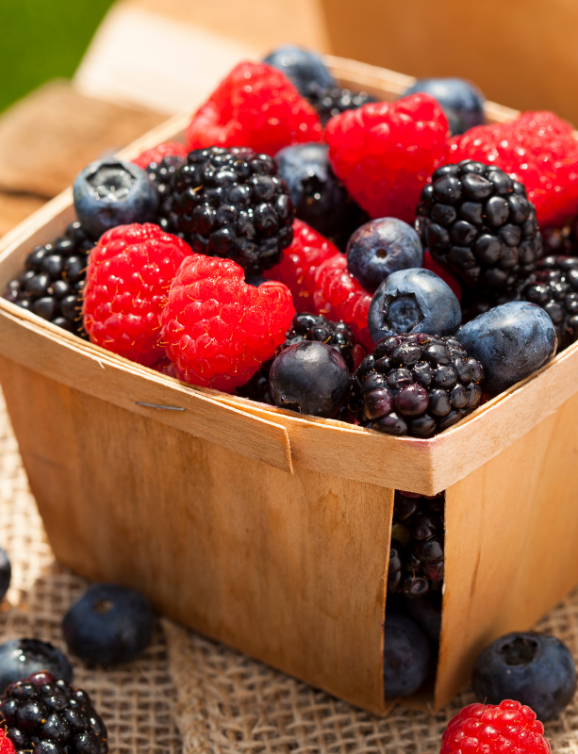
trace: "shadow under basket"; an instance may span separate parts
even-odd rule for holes
[[[382,667],[387,571],[395,489],[430,495],[446,490],[445,573],[441,638],[435,689],[405,702],[440,708],[468,681],[475,657],[482,647],[506,631],[527,629],[578,582],[578,343],[567,349],[536,374],[486,404],[456,426],[431,439],[394,438],[337,421],[312,419],[214,391],[191,387],[87,343],[0,298],[0,379],[28,476],[54,552],[63,564],[92,579],[116,582],[148,594],[156,609],[196,630],[378,715],[391,705],[384,698]],[[0,248],[0,289],[18,274],[31,247],[57,237],[75,217],[68,190],[4,238]],[[410,77],[346,60],[327,58],[342,84],[392,100],[414,81]],[[167,139],[181,138],[190,114],[171,120],[122,153],[126,159]],[[487,119],[502,122],[517,115],[515,111],[488,103]]]

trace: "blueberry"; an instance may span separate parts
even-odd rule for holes
[[[142,594],[114,584],[93,584],[85,592],[69,609],[64,617],[62,625],[64,637],[70,651],[84,660],[106,666],[131,661],[150,645],[153,626],[153,613],[149,600]]]
[[[415,599],[407,599],[405,603],[405,607],[410,616],[433,642],[439,643],[441,630],[441,605],[435,604],[428,596]]]
[[[94,239],[98,239],[105,232],[114,226],[152,221],[158,207],[158,191],[146,172],[132,163],[110,159],[93,163],[79,173],[74,183],[73,189],[74,203],[77,216],[83,227]]]
[[[430,643],[419,627],[408,617],[395,613],[388,613],[386,617],[385,630],[384,659],[384,692],[386,698],[393,698],[403,696],[408,696],[418,691],[423,684],[429,672],[432,656]]]
[[[357,229],[350,238],[347,248],[347,263],[349,272],[371,293],[375,292],[384,279],[394,272],[403,269],[423,267],[424,254],[421,242],[417,233],[410,225],[396,218],[380,218],[369,222]]]
[[[318,89],[324,89],[336,86],[335,80],[319,54],[289,44],[280,46],[270,53],[263,61],[281,71],[293,84],[302,96],[307,97],[314,91]]]
[[[62,652],[49,643],[29,638],[21,638],[7,641],[0,646],[0,694],[4,694],[4,690],[10,683],[27,678],[32,674],[46,670],[58,679],[63,679],[70,683],[72,682],[73,672],[70,662]]]
[[[4,598],[10,585],[11,579],[11,564],[7,554],[4,549],[0,548],[0,603]]]
[[[305,414],[326,417],[334,417],[345,402],[349,394],[350,374],[345,361],[337,349],[327,344],[316,341],[305,341],[288,347],[276,357],[271,367],[269,378],[270,395],[277,406]]]
[[[327,145],[315,143],[306,143],[287,147],[279,151],[275,157],[278,164],[280,177],[287,182],[292,203],[296,211],[296,216],[327,237],[333,237],[352,225],[353,217],[359,213],[358,208],[339,179],[335,176],[329,162]]]
[[[510,302],[496,307],[480,315],[466,324],[457,332],[456,336],[470,356],[480,361],[484,369],[485,378],[484,389],[488,392],[497,394],[531,374],[545,364],[555,354],[557,343],[554,326],[548,314],[538,306],[527,302]]]
[[[461,311],[459,301],[448,285],[434,273],[426,269],[412,268],[396,271],[384,280],[375,293],[370,306],[368,320],[370,333],[375,343],[384,337],[404,333],[424,333],[447,336],[452,335],[458,330],[461,322]]]
[[[577,675],[573,657],[567,646],[554,636],[535,632],[513,632],[499,638],[484,649],[477,657],[473,672],[473,688],[479,702],[497,704],[506,699],[514,699],[530,707],[542,722],[549,720],[560,714],[572,699],[576,689]]]
[[[448,121],[455,127],[460,125],[455,120],[456,116],[462,120],[465,126],[464,131],[473,127],[485,124],[484,107],[485,98],[479,88],[470,82],[460,78],[434,78],[420,79],[403,93],[403,97],[420,92],[427,93],[436,99],[444,111],[448,110]],[[457,135],[463,131],[452,131],[453,135]]]

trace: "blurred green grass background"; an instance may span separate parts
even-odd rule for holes
[[[95,31],[114,0],[0,0],[0,112],[35,88],[52,78],[59,77],[71,78],[74,73]]]

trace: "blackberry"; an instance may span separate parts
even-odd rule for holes
[[[336,348],[342,355],[351,372],[354,368],[354,360],[358,353],[360,346],[356,348],[353,334],[349,326],[343,322],[331,322],[322,316],[308,313],[297,313],[287,334],[286,342],[280,347],[279,351],[297,343],[307,340],[323,342]]]
[[[377,98],[364,91],[355,91],[337,86],[323,88],[313,85],[308,90],[307,98],[317,112],[324,127],[332,117],[349,110],[357,109],[369,103],[379,102]]]
[[[0,703],[0,712],[7,727],[7,735],[13,743],[16,751],[34,754],[106,754],[108,750],[106,726],[93,707],[89,695],[81,689],[75,689],[62,679],[56,680],[50,673],[41,672],[29,676],[27,680],[18,681],[8,686]]]
[[[428,438],[455,424],[479,405],[482,397],[481,382],[483,378],[483,370],[479,362],[469,356],[455,337],[431,336],[423,333],[394,335],[384,338],[377,343],[374,353],[366,356],[355,372],[350,408],[362,426],[375,429],[391,435]]]
[[[186,158],[178,155],[165,156],[160,162],[152,162],[147,166],[146,171],[157,188],[159,199],[159,205],[157,214],[152,221],[160,226],[165,231],[176,235],[183,236],[177,229],[172,229],[169,219],[171,211],[172,196],[171,195],[171,183],[172,177],[178,168],[182,167],[186,163]]]
[[[2,297],[68,331],[87,339],[82,322],[82,293],[85,282],[88,255],[94,244],[79,222],[75,222],[68,226],[64,236],[59,237],[51,243],[35,247],[26,258],[24,269],[18,277],[9,282]]]
[[[254,275],[272,267],[280,261],[283,251],[293,240],[292,222],[294,213],[286,184],[277,174],[276,162],[268,155],[255,153],[249,148],[235,147],[228,149],[212,147],[190,152],[184,165],[177,169],[171,180],[172,194],[170,202],[163,203],[168,214],[169,227],[174,231],[183,233],[185,239],[199,253],[231,259],[243,267],[248,275]]]
[[[393,594],[400,594],[409,599],[417,599],[442,590],[444,570],[444,511],[445,497],[443,492],[433,497],[427,497],[408,492],[396,491],[395,495],[388,574],[388,593]]]
[[[465,160],[456,165],[448,164],[435,171],[431,183],[423,189],[417,211],[416,227],[424,244],[430,251],[434,260],[455,275],[465,287],[481,294],[514,290],[518,284],[534,271],[537,259],[542,255],[542,244],[533,204],[527,198],[526,188],[497,167],[470,160]]]
[[[560,349],[564,348],[578,340],[578,257],[550,256],[541,260],[538,264],[536,273],[531,278],[521,292],[522,299],[538,305],[548,313],[554,325]]]

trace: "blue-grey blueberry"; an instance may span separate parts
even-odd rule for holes
[[[333,237],[352,225],[353,217],[359,214],[358,208],[353,201],[342,183],[334,174],[329,162],[327,145],[318,143],[304,143],[283,148],[275,156],[280,175],[287,183],[291,200],[296,212],[296,216],[326,237]]]
[[[384,279],[394,272],[403,269],[423,267],[424,253],[420,239],[414,228],[398,218],[378,218],[364,224],[352,234],[347,247],[347,264],[350,274],[358,280],[368,292],[375,292]]]
[[[149,646],[152,637],[153,623],[153,612],[148,598],[138,592],[113,584],[104,583],[90,586],[84,593],[68,610],[63,619],[62,626],[64,637],[70,651],[84,660],[106,666],[131,661]]]
[[[384,694],[386,698],[394,698],[402,696],[408,696],[418,691],[423,684],[429,672],[432,656],[430,642],[419,627],[409,618],[403,615],[395,613],[387,613],[385,627],[384,658]]]
[[[271,397],[277,406],[295,411],[299,413],[331,418],[336,416],[348,397],[350,388],[350,372],[344,359],[335,347],[317,341],[304,341],[284,349],[274,360],[269,375],[269,389]]]
[[[576,689],[577,675],[574,660],[568,647],[555,636],[534,632],[513,632],[499,638],[483,649],[476,659],[472,679],[474,691],[478,700],[483,703],[497,704],[506,699],[513,699],[530,707],[543,723],[559,715],[572,699]]]
[[[5,689],[10,683],[27,678],[30,674],[48,671],[57,679],[63,679],[71,684],[73,676],[72,667],[67,657],[58,649],[51,644],[37,639],[29,638],[19,638],[10,640],[0,645],[0,694],[3,694]]]
[[[441,77],[420,79],[403,93],[403,97],[420,92],[427,93],[436,99],[444,111],[450,111],[448,121],[454,119],[454,127],[460,123],[455,120],[456,115],[465,126],[464,131],[472,127],[484,124],[485,120],[484,109],[485,97],[477,86],[466,80],[454,77]],[[462,131],[451,132],[456,135]]]
[[[335,80],[319,54],[287,43],[278,47],[265,57],[263,61],[281,71],[295,86],[302,96],[306,97],[310,95],[313,90],[318,89],[322,90],[336,85]]]
[[[112,158],[95,162],[80,172],[75,180],[73,187],[74,204],[77,216],[83,228],[93,239],[98,240],[103,233],[115,226],[136,223],[145,223],[153,220],[158,207],[159,200],[157,188],[146,171],[131,163]]]
[[[411,268],[394,272],[385,279],[374,295],[369,309],[368,322],[371,336],[375,343],[385,337],[403,333],[423,333],[446,336],[455,334],[461,323],[461,308],[457,298],[449,286],[438,276],[429,270],[418,268]]]
[[[535,304],[518,301],[500,305],[480,315],[460,328],[456,336],[469,355],[478,360],[483,366],[485,378],[484,388],[487,392],[497,394],[536,371],[551,359],[556,352],[557,342],[554,326],[548,314]]]

